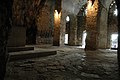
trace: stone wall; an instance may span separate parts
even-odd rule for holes
[[[25,27],[12,27],[9,38],[8,39],[8,46],[11,47],[25,46],[26,42],[26,31]]]
[[[37,39],[38,40],[36,40],[39,45],[40,38],[39,40],[40,34],[44,36],[43,42],[45,42],[49,41],[50,43],[53,42],[48,39],[47,41],[46,38],[48,38],[52,39],[51,36],[52,38],[53,25],[54,27],[53,21],[54,5],[54,1],[52,0],[28,0],[30,1],[26,0],[15,0],[13,1],[12,18],[13,22],[12,23],[13,29],[12,27],[11,33],[9,37],[9,45],[7,46],[22,46],[20,45],[24,46],[26,43],[26,39],[30,40],[28,38],[28,36],[26,36],[26,29],[32,27],[37,26],[38,29],[37,34],[38,32]]]
[[[48,44],[53,42],[52,38],[53,38],[54,23],[54,1],[52,0],[47,0],[44,6],[41,11],[41,13],[36,17],[38,17],[37,20],[38,33],[37,36],[37,44]]]
[[[10,34],[8,38],[8,46],[12,47],[11,46],[13,47],[14,46],[24,46],[26,43],[26,30],[24,24],[24,4],[23,6],[24,0],[13,0],[12,16],[12,27],[10,31]]]

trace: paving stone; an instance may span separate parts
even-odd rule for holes
[[[35,70],[40,73],[44,73],[44,72],[48,71],[46,67],[39,67],[37,66],[33,68],[35,69]]]
[[[83,68],[81,66],[77,66],[78,70],[82,70]]]
[[[55,66],[47,66],[47,69],[50,70],[60,70]]]
[[[82,80],[78,78],[76,79],[74,80]]]
[[[95,74],[90,74],[82,72],[81,75],[85,77],[90,77],[95,78],[99,78],[101,77]]]

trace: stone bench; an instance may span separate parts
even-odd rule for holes
[[[26,47],[22,46],[24,47],[7,47],[9,53],[10,52],[14,52],[23,51],[34,50],[34,47]]]
[[[9,53],[10,57],[9,61],[21,60],[34,58],[43,57],[57,54],[57,51],[43,51],[37,50],[33,50],[31,51],[27,51],[13,52]]]

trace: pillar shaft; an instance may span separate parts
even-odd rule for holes
[[[61,17],[61,13],[58,13],[57,10],[55,10],[54,15],[54,30],[53,43],[54,46],[59,46],[60,44],[60,25]]]
[[[86,23],[86,28],[87,34],[86,41],[86,45],[85,50],[96,50],[97,48],[97,21],[98,7],[98,0],[96,0],[92,6],[89,6],[88,4],[87,9]]]
[[[117,56],[119,68],[119,76],[120,74],[120,0],[116,0],[117,7],[118,11],[118,47]]]
[[[82,45],[83,32],[85,29],[85,18],[82,14],[81,16],[78,16],[78,22],[77,26],[78,24],[77,33],[77,45],[83,46]]]
[[[110,28],[110,24],[108,23],[108,28],[107,28],[107,47],[109,49],[111,48],[111,33],[112,33],[110,29],[112,29]],[[109,22],[109,21],[108,21]]]
[[[66,26],[66,15],[67,17],[66,11],[62,10],[61,17],[60,30],[60,46],[64,46],[65,38]]]
[[[75,46],[77,41],[77,16],[73,14],[71,15],[70,16],[70,24],[69,35],[68,33],[69,37],[68,40],[68,44],[72,46]]]
[[[65,39],[65,35],[66,23],[66,17],[67,15],[65,11],[63,9],[60,14],[59,12],[59,14],[60,16],[58,20],[56,21],[54,16],[54,31],[53,44],[55,46],[64,46]]]
[[[108,35],[107,36],[108,32],[107,34],[108,28],[107,29],[108,26],[107,25],[108,13],[106,9],[104,8],[103,7],[100,11],[100,17],[99,15],[100,18],[99,23],[98,27],[99,25],[99,29],[98,33],[99,31],[98,40],[98,48],[102,49],[106,49],[107,47],[108,41],[108,37],[107,39]]]

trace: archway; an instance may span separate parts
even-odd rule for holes
[[[83,48],[85,48],[85,44],[86,34],[86,8],[87,4],[86,4],[82,6],[78,14],[77,15],[77,45]]]
[[[118,35],[118,31],[117,24],[118,24],[117,17],[117,9],[116,2],[114,1],[112,1],[109,7],[108,18],[108,47],[112,49],[116,49],[118,45],[118,37],[117,39]]]
[[[111,49],[117,49],[118,45],[118,35],[119,34],[115,33],[111,35]]]
[[[68,45],[68,39],[69,35],[70,23],[70,17],[68,15],[66,18],[66,23],[65,36],[65,40],[64,44],[67,45]]]

